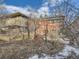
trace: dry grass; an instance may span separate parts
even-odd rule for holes
[[[28,40],[26,41],[22,41],[14,42],[10,43],[0,44],[0,59],[28,59],[28,57],[33,56],[35,54],[42,55],[42,53],[44,53],[50,55],[54,54],[61,50],[62,48],[63,50],[63,44],[58,43],[60,42],[54,42],[56,41],[52,42],[41,40],[36,41],[34,40]]]

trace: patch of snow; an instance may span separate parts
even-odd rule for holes
[[[65,45],[63,50],[57,54],[55,55],[49,56],[45,54],[44,55],[44,56],[39,58],[38,55],[33,55],[35,56],[28,58],[31,59],[63,59],[69,55],[69,53],[70,55],[72,50],[75,54],[76,52],[76,55],[79,55],[79,48],[75,48],[71,46],[67,45]]]

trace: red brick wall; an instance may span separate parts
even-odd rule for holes
[[[38,21],[39,27],[36,32],[38,33],[36,34],[41,34],[42,36],[45,32],[46,26],[47,26],[48,31],[53,31],[51,30],[55,31],[60,29],[61,27],[61,23],[54,22],[50,21],[46,21],[44,20],[42,21]]]

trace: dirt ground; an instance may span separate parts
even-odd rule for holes
[[[0,43],[0,59],[27,59],[32,56],[36,54],[40,55],[39,56],[39,57],[43,55],[41,54],[44,53],[50,55],[54,54],[61,50],[62,50],[64,45],[56,41],[51,41],[53,42],[42,40],[26,40],[24,41],[19,41],[7,43],[5,42],[6,43],[2,42],[4,43]]]

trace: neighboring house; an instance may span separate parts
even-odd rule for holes
[[[18,12],[18,13],[11,14],[2,16],[0,17],[0,21],[3,21],[3,23],[1,23],[5,25],[2,25],[0,24],[1,25],[0,29],[4,30],[5,31],[9,34],[12,35],[13,34],[14,36],[17,32],[18,34],[17,35],[22,32],[24,34],[25,33],[29,33],[30,31],[30,36],[31,34],[32,38],[34,38],[34,34],[39,35],[43,35],[48,34],[46,35],[51,36],[55,37],[53,36],[58,37],[59,36],[59,32],[63,26],[64,16],[59,16],[47,18],[33,19],[29,17],[27,17],[27,16],[22,14]]]

